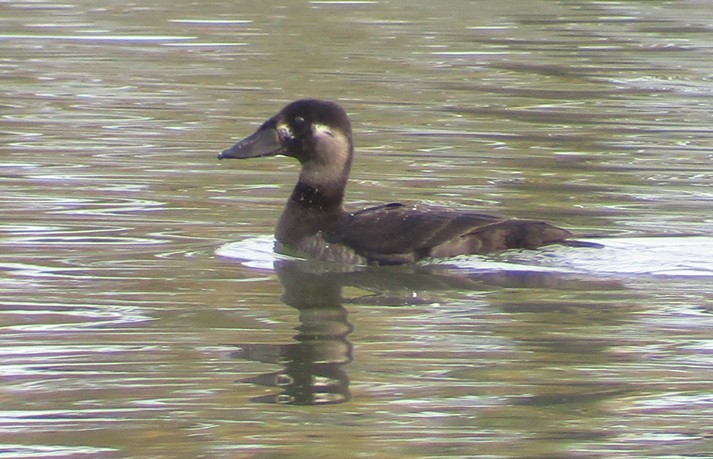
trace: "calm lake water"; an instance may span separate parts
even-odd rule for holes
[[[493,458],[713,458],[713,56],[713,9],[708,1],[266,1],[148,2],[11,0],[1,2],[0,215],[0,458],[472,457]],[[396,199],[434,202],[514,216],[545,219],[605,245],[600,249],[554,247],[437,262],[412,268],[372,268],[349,272],[273,255],[271,232],[297,175],[297,164],[286,158],[218,162],[215,155],[294,99],[307,96],[338,100],[352,116],[357,154],[347,195],[355,207]]]

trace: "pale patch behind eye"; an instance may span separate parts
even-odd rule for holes
[[[316,137],[323,135],[327,135],[331,137],[335,137],[334,133],[331,127],[328,126],[323,124],[315,124],[317,123],[313,124],[313,135]]]

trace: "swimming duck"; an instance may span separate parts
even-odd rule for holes
[[[412,263],[427,257],[443,258],[466,254],[480,254],[514,248],[532,248],[565,241],[572,233],[541,221],[512,219],[469,211],[426,205],[385,204],[352,212],[344,210],[343,201],[353,156],[352,126],[346,113],[337,103],[307,98],[290,103],[277,114],[265,122],[251,135],[218,155],[219,159],[283,155],[296,158],[301,164],[299,179],[278,222],[275,234],[277,251],[322,260],[350,264],[390,265]]]

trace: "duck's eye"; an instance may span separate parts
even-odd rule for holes
[[[290,124],[292,131],[295,135],[304,135],[308,131],[309,127],[309,123],[301,116],[295,116]]]

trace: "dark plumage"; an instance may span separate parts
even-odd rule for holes
[[[350,213],[343,209],[343,199],[353,154],[353,148],[350,122],[344,110],[335,103],[317,100],[299,100],[288,105],[279,113],[264,123],[255,133],[218,155],[219,159],[283,155],[295,157],[302,165],[300,176],[276,228],[277,250],[329,261],[354,264],[395,264],[412,263],[426,257],[449,257],[464,254],[479,254],[513,248],[532,248],[564,241],[571,233],[541,221],[510,219],[468,211],[424,205],[410,206],[394,203],[369,208]]]

